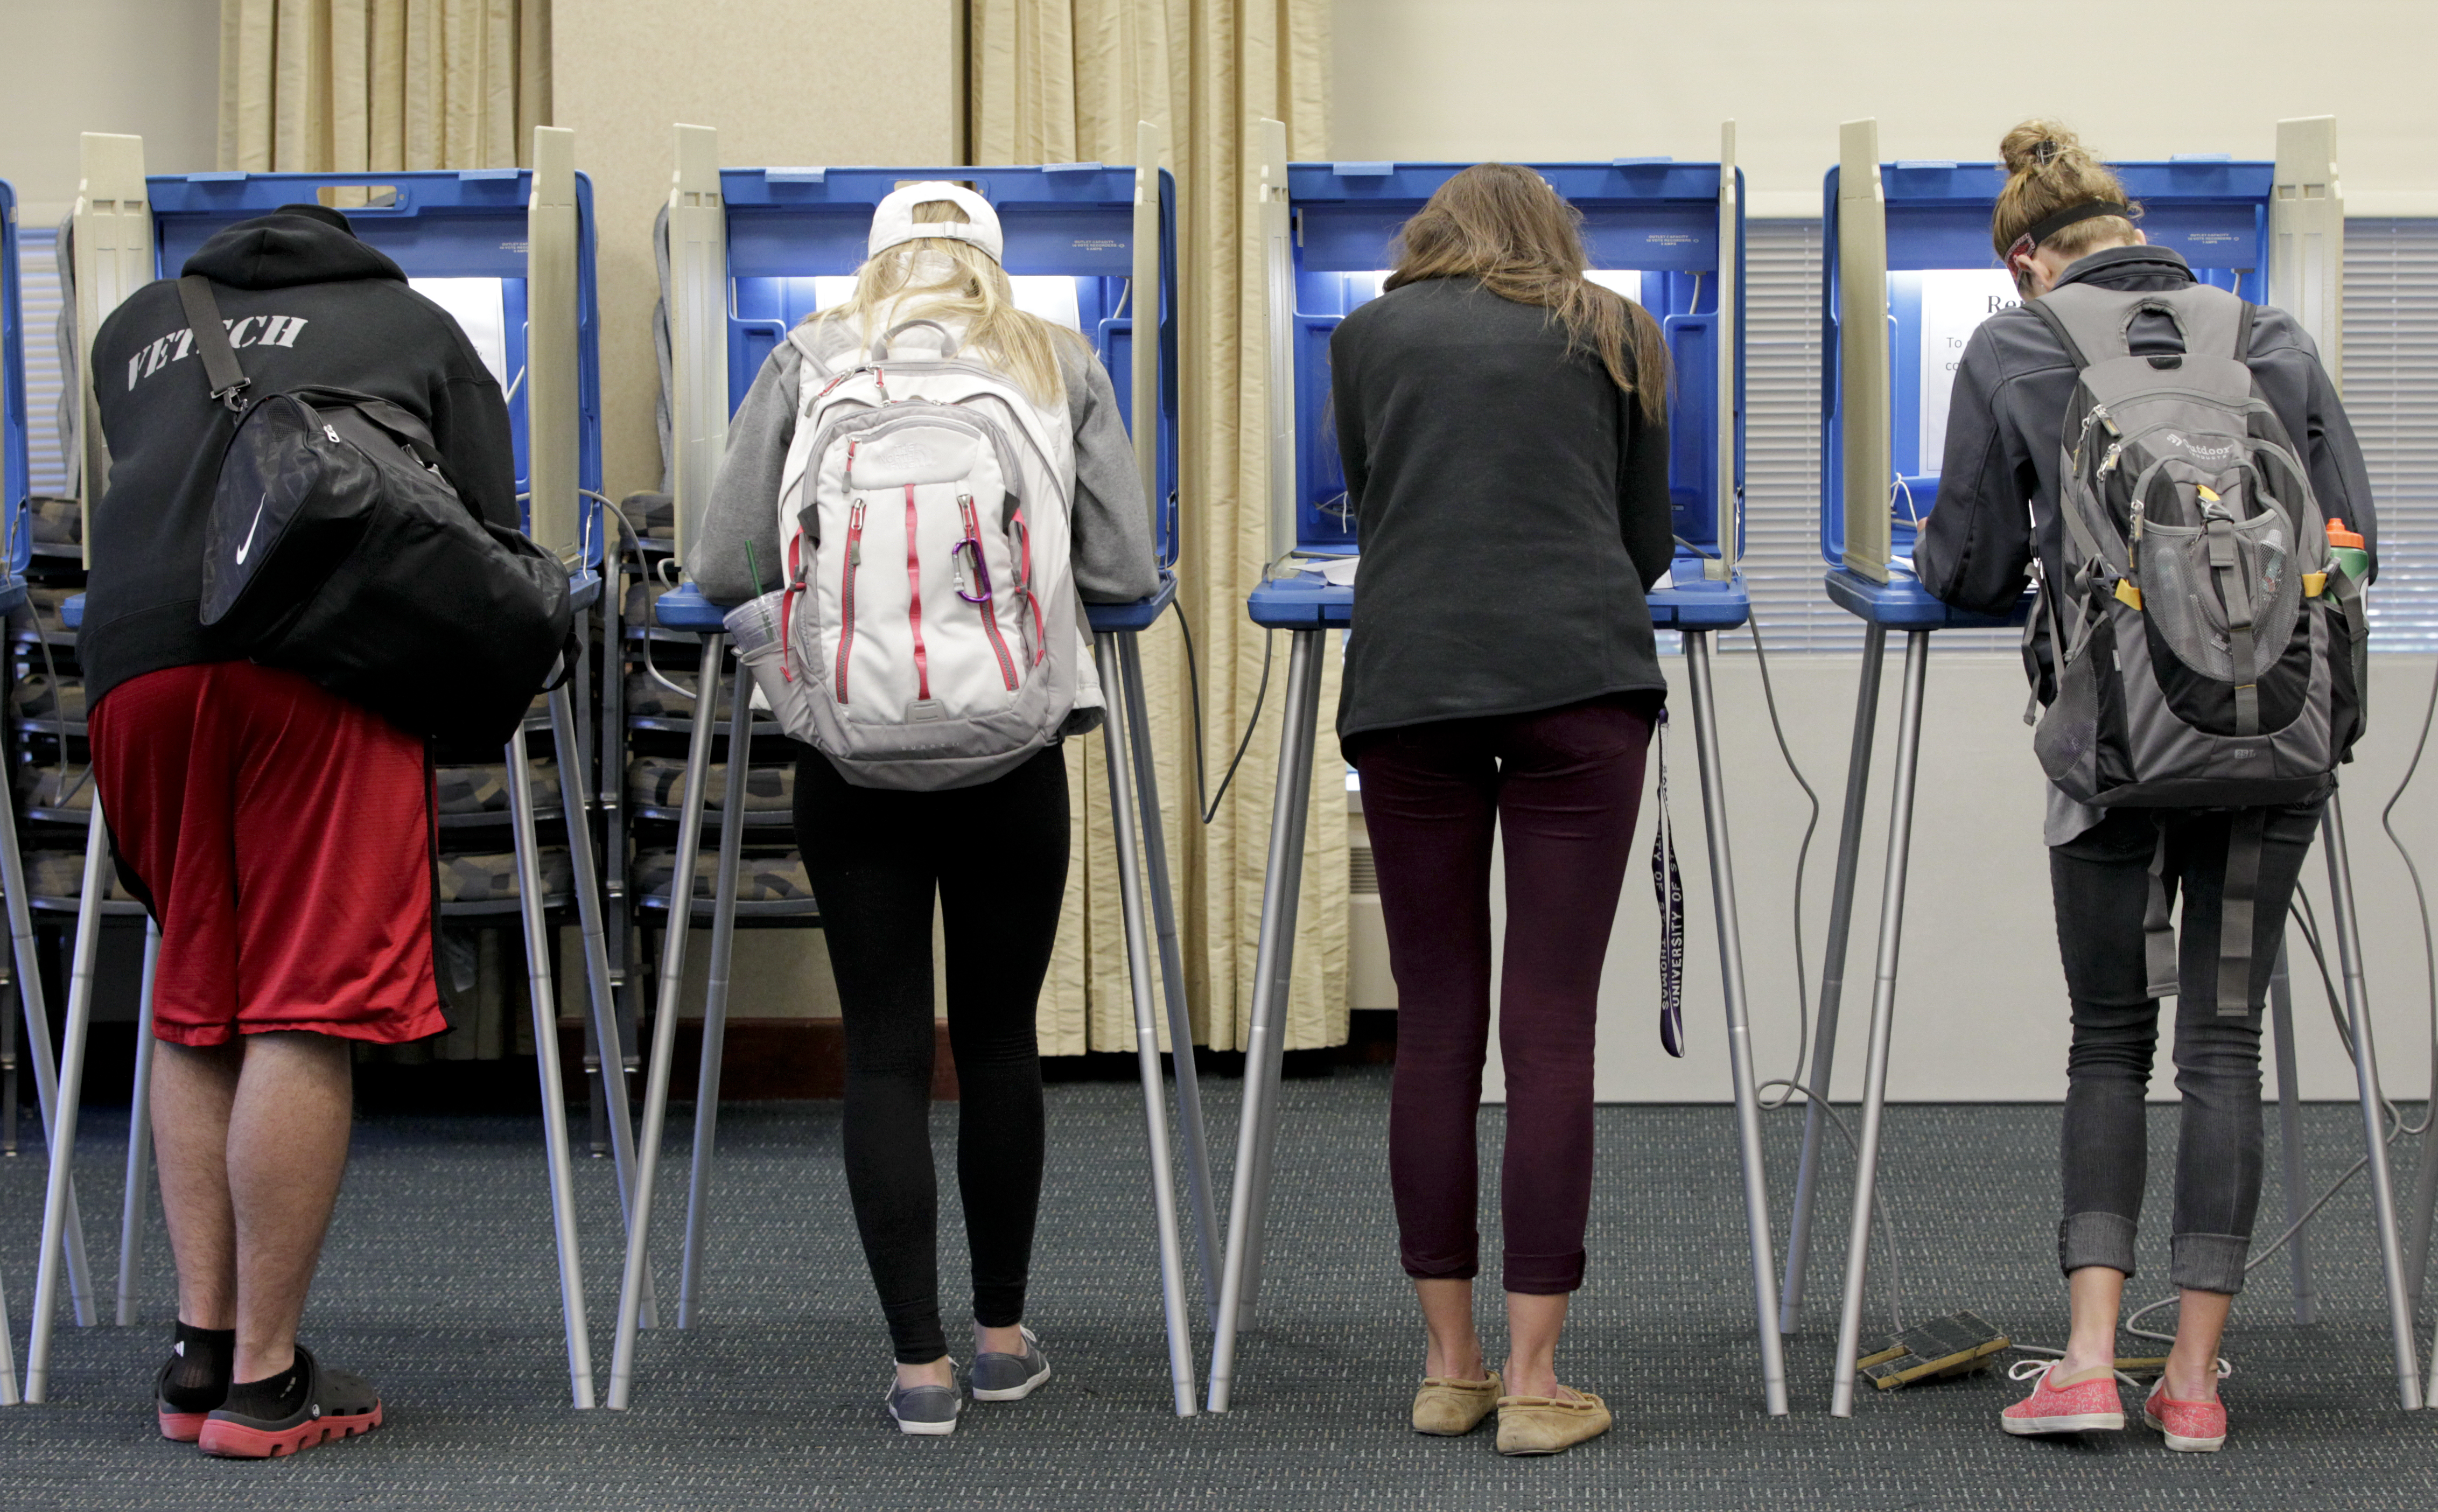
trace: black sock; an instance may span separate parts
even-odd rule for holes
[[[305,1405],[309,1382],[309,1373],[301,1351],[287,1371],[260,1380],[230,1384],[223,1409],[255,1419],[276,1420],[292,1416]]]
[[[160,1396],[163,1402],[178,1412],[207,1412],[219,1407],[230,1388],[236,1338],[235,1329],[202,1329],[178,1322],[174,1337],[172,1358],[161,1381]]]

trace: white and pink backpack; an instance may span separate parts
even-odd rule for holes
[[[1061,736],[1096,726],[1103,703],[1069,564],[1072,440],[1064,406],[1046,410],[993,365],[959,356],[959,333],[936,320],[913,320],[891,327],[843,370],[819,349],[820,326],[800,326],[789,337],[803,356],[798,417],[777,502],[783,585],[731,613],[726,620],[759,690],[786,732],[822,750],[850,782],[866,787],[926,791],[974,785],[1005,774]]]

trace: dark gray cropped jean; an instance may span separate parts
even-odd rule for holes
[[[2175,1177],[2170,1281],[2179,1287],[2231,1294],[2240,1292],[2263,1176],[2260,1052],[2263,1005],[2291,897],[2320,818],[2320,802],[2269,809],[2257,884],[2248,1015],[2219,1016],[2217,1000],[2220,910],[2231,810],[2118,809],[2074,840],[2051,849],[2052,882],[2061,957],[2072,1006],[2073,1033],[2061,1142],[2063,1206],[2058,1253],[2064,1272],[2096,1265],[2134,1273],[2136,1235],[2146,1173],[2146,1097],[2158,1038],[2159,1001],[2149,996],[2144,929],[2151,863],[2162,833],[2167,840],[2167,873],[2179,893],[2180,987],[2172,1049],[2182,1115]]]

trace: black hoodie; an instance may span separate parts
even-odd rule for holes
[[[183,270],[207,276],[255,399],[308,384],[343,388],[391,400],[427,421],[460,494],[488,521],[520,526],[508,415],[498,384],[454,321],[440,306],[410,289],[395,261],[355,238],[344,216],[318,206],[289,206],[234,225],[204,241]],[[107,490],[92,513],[90,578],[79,649],[91,705],[120,683],[157,669],[238,658],[199,623],[204,528],[236,417],[212,400],[173,279],[161,279],[132,294],[104,321],[93,346],[92,379],[111,463]]]

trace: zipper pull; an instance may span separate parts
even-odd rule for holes
[[[326,423],[323,427],[325,434],[332,443],[340,443],[343,439],[334,428]]]

